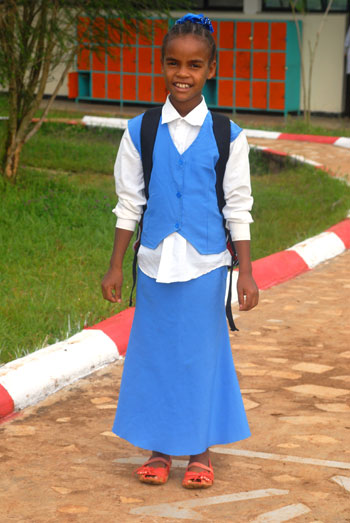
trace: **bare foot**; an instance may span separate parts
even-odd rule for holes
[[[169,461],[170,456],[166,454],[160,453],[162,452],[152,451],[152,454],[150,458],[151,459],[155,458],[160,457]],[[161,468],[159,467],[165,468],[166,466],[166,464],[162,461],[155,461],[150,464],[145,466],[149,466],[155,468]]]
[[[191,455],[189,461],[189,465],[194,462],[198,462],[206,466],[209,466],[209,449],[206,450],[206,451],[200,454],[195,455]],[[194,472],[203,472],[203,469],[200,468],[196,466],[192,466],[191,465],[190,470]]]

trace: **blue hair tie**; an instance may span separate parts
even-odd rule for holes
[[[177,20],[176,20],[175,24],[184,24],[185,22],[189,22],[195,24],[199,24],[205,27],[209,32],[213,33],[214,31],[211,21],[208,17],[204,17],[203,13],[198,15],[197,14],[189,13],[182,17]]]

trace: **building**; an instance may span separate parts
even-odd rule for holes
[[[296,22],[290,9],[288,0],[197,0],[198,10],[211,18],[214,26],[218,50],[216,77],[207,82],[204,94],[209,107],[237,111],[264,111],[278,113],[298,112],[303,110],[303,101],[301,79],[301,68],[302,60],[307,75],[310,66],[309,44],[314,45],[327,2],[326,0],[307,0],[308,10],[307,14],[298,14]],[[135,35],[126,46],[121,43],[108,45],[108,20],[100,20],[96,23],[104,23],[106,28],[106,44],[109,48],[109,54],[102,48],[83,49],[77,58],[75,69],[69,75],[68,81],[59,94],[78,100],[92,100],[128,104],[152,105],[162,103],[166,94],[161,72],[160,55],[162,38],[167,29],[168,22],[157,20],[150,21],[154,28],[153,38],[149,40],[141,35]],[[320,35],[313,68],[311,103],[311,112],[342,114],[345,108],[345,78],[344,41],[349,18],[350,0],[335,0]],[[298,41],[297,24],[302,38],[301,50]],[[83,30],[86,20],[82,19],[78,30]],[[180,16],[184,13],[174,13],[174,17]]]

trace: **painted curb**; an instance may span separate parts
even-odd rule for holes
[[[313,143],[328,144],[350,149],[350,138],[346,137],[329,136],[298,134],[285,133],[269,131],[249,129],[244,129],[246,136],[252,138],[260,138],[274,140],[283,140],[300,141]],[[99,117],[85,115],[82,119],[82,124],[90,126],[114,128],[123,130],[127,128],[127,123],[129,119],[125,118]]]

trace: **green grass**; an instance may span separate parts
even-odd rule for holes
[[[325,173],[310,166],[295,165],[291,162],[287,162],[286,167],[279,172],[271,173],[271,169],[265,168],[270,163],[268,159],[261,158],[258,152],[250,152],[252,171],[252,187],[254,198],[253,216],[254,222],[251,227],[252,239],[252,258],[257,259],[289,247],[311,236],[318,234],[346,217],[347,212],[350,208],[350,187],[343,181],[332,178]]]
[[[14,186],[1,182],[0,187],[0,321],[0,361],[5,362],[78,332],[86,324],[92,325],[127,307],[131,282],[132,251],[128,250],[125,267],[125,285],[123,301],[119,306],[103,300],[100,290],[100,281],[108,266],[114,235],[115,217],[111,211],[116,202],[112,172],[121,133],[117,131],[89,129],[58,124],[45,124],[42,129],[24,149],[18,184]],[[257,153],[251,153],[252,181],[255,200],[253,215],[255,222],[252,226],[252,254],[254,259],[276,252],[323,230],[344,218],[350,206],[350,188],[340,181],[310,167],[297,167],[290,163],[280,173],[272,173],[270,161]]]

